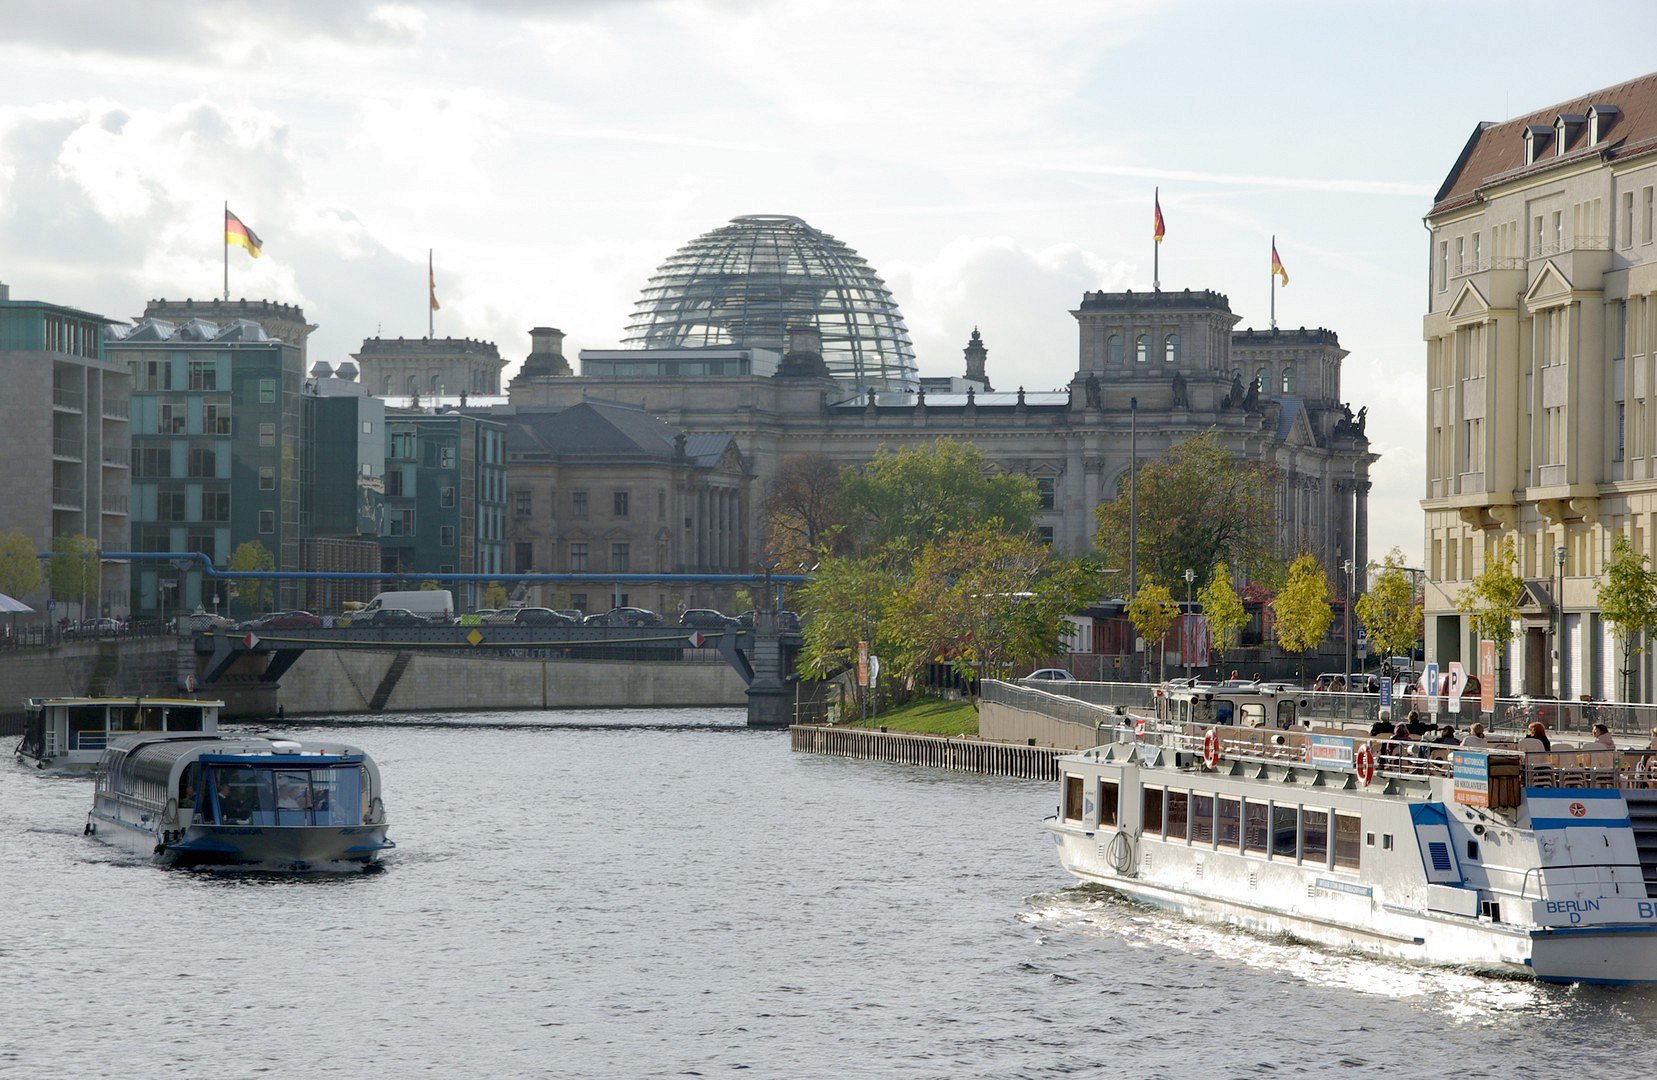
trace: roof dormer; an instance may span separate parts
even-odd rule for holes
[[[1615,123],[1621,111],[1617,106],[1608,104],[1594,104],[1589,107],[1587,114],[1590,145],[1597,145],[1606,137],[1609,130]]]
[[[1555,156],[1562,156],[1566,154],[1588,119],[1582,114],[1559,114],[1554,123]]]
[[[1527,125],[1521,134],[1525,144],[1525,165],[1535,164],[1542,156],[1553,133],[1553,129],[1547,126],[1539,125]]]

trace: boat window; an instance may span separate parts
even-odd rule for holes
[[[223,824],[241,824],[267,826],[360,825],[363,820],[364,770],[358,766],[309,769],[283,769],[217,766],[212,772],[216,810],[204,804],[198,819]]]
[[[308,770],[274,770],[274,779],[276,791],[276,815],[275,824],[286,826],[310,824],[310,814],[312,802]]]
[[[1172,839],[1185,839],[1187,835],[1188,821],[1188,793],[1181,791],[1168,791],[1166,798],[1167,803],[1166,814],[1166,836]]]
[[[164,730],[164,723],[165,711],[161,706],[147,705],[138,708],[138,730],[145,731],[159,731]]]
[[[1223,725],[1231,725],[1234,712],[1234,703],[1230,701],[1216,701],[1214,707],[1214,715],[1216,723]]]
[[[1098,823],[1102,826],[1115,826],[1118,821],[1119,785],[1114,782],[1101,780],[1099,786],[1099,816]]]
[[[1272,856],[1293,859],[1297,852],[1297,807],[1293,805],[1274,804],[1272,811]]]
[[[137,710],[130,706],[115,706],[109,708],[109,722],[108,731],[113,732],[130,732],[139,730],[137,723]]]
[[[1066,774],[1064,782],[1064,820],[1081,822],[1084,818],[1083,800],[1084,780],[1080,775]]]
[[[270,770],[229,766],[217,766],[212,771],[214,813],[212,820],[219,824],[242,825],[274,825],[275,793]]]
[[[1216,819],[1215,830],[1218,848],[1236,850],[1240,845],[1240,800],[1222,796],[1216,799]]]
[[[1277,724],[1280,729],[1287,730],[1295,727],[1295,702],[1291,700],[1284,700],[1278,703],[1277,716]]]
[[[1192,843],[1211,843],[1213,835],[1213,796],[1193,793],[1190,800],[1190,828]]]
[[[1245,850],[1252,853],[1264,854],[1268,851],[1269,814],[1270,807],[1267,803],[1251,799],[1244,802],[1244,842]]]
[[[99,749],[105,745],[105,706],[69,706],[68,711],[68,749]]]
[[[1302,829],[1302,839],[1301,856],[1303,863],[1326,866],[1328,862],[1328,811],[1304,808],[1301,815]]]
[[[200,768],[199,762],[193,762],[186,766],[181,775],[179,784],[178,799],[181,808],[187,808],[195,804]]]
[[[1142,806],[1142,828],[1145,833],[1163,834],[1164,789],[1147,787],[1143,789]]]
[[[311,770],[311,793],[314,825],[360,825],[363,820],[363,776],[365,771],[361,767]]]
[[[1334,862],[1335,867],[1359,868],[1360,863],[1361,839],[1362,832],[1360,816],[1355,815],[1335,813]]]
[[[1255,702],[1241,703],[1239,726],[1264,727],[1267,719],[1265,707],[1262,703]]]
[[[175,708],[168,710],[166,721],[167,729],[173,731],[202,731],[202,710],[198,708]]]

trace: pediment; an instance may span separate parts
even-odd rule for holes
[[[1490,310],[1488,301],[1477,287],[1471,282],[1465,282],[1447,312],[1447,319],[1453,323],[1481,322],[1488,318]]]
[[[1314,447],[1318,445],[1316,435],[1307,412],[1302,408],[1297,414],[1284,440],[1287,445],[1299,447]]]
[[[1552,610],[1552,600],[1547,583],[1540,580],[1527,580],[1522,583],[1522,589],[1516,608],[1523,613],[1544,613]]]
[[[1552,260],[1547,260],[1526,292],[1525,297],[1526,305],[1534,309],[1552,307],[1569,301],[1574,287]]]

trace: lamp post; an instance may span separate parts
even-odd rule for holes
[[[1130,514],[1129,587],[1127,600],[1130,604],[1137,595],[1137,513],[1136,490],[1137,458],[1137,397],[1130,398],[1130,468],[1129,480]],[[1136,648],[1135,653],[1137,665],[1140,659]]]
[[[1342,670],[1343,683],[1349,682],[1352,672],[1351,609],[1354,584],[1354,561],[1349,558],[1342,561],[1341,567],[1346,576],[1346,586],[1343,607],[1344,666]]]
[[[1561,699],[1563,694],[1563,652],[1562,647],[1563,625],[1563,574],[1566,558],[1566,548],[1562,544],[1554,549],[1556,568],[1556,585],[1554,611],[1553,672],[1553,695],[1556,699]]]
[[[1187,586],[1187,599],[1186,610],[1182,616],[1181,637],[1182,661],[1189,677],[1192,665],[1190,657],[1190,644],[1188,631],[1192,604],[1192,591],[1195,575],[1194,569],[1188,568],[1182,573]]]

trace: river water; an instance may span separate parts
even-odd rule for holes
[[[744,730],[740,709],[531,713],[345,718],[350,730],[288,725],[297,737],[342,737],[366,747],[382,766],[397,849],[380,872],[317,878],[157,870],[82,835],[90,782],[43,776],[6,762],[0,773],[0,1074],[35,1077],[418,1076],[873,1076],[954,1077],[1356,1075],[1397,1077],[1642,1076],[1657,1066],[1657,992],[1551,987],[1388,963],[1180,921],[1068,883],[1040,826],[1056,799],[1049,785],[791,754],[785,735]]]

